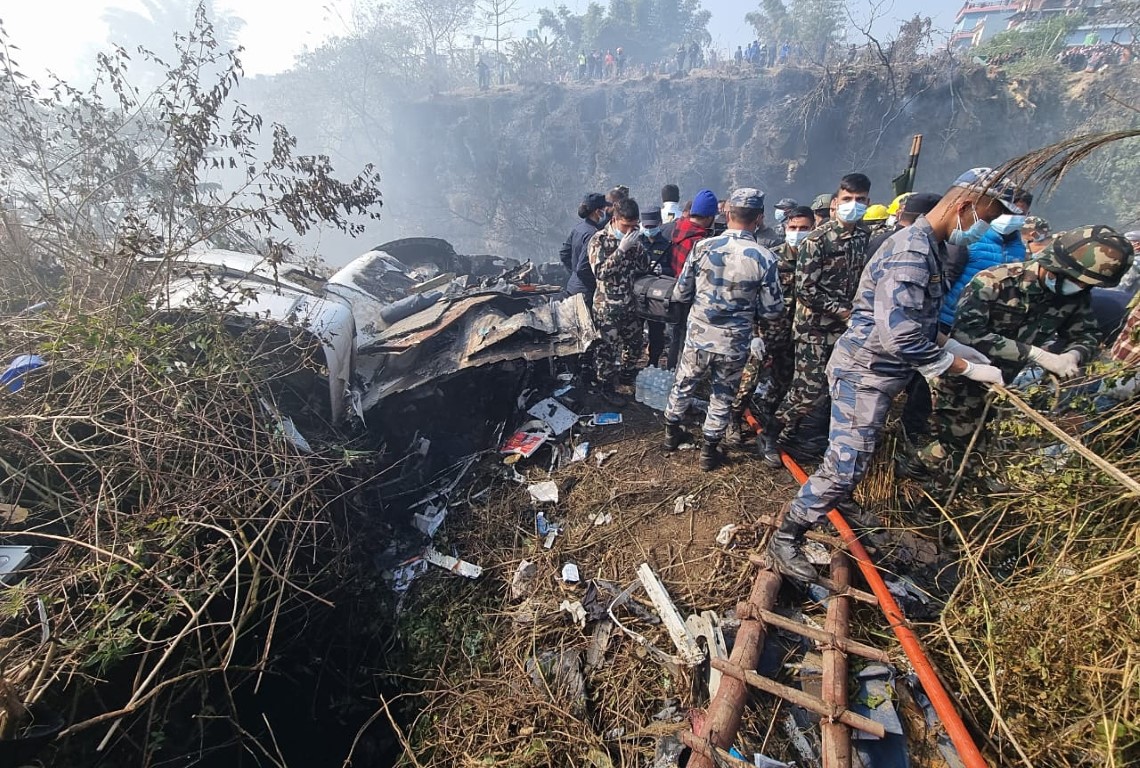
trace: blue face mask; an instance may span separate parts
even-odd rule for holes
[[[651,228],[647,228],[643,226],[641,229],[641,234],[645,237],[651,239],[657,236],[661,231],[661,226]]]
[[[810,233],[810,231],[787,231],[785,234],[785,242],[793,248],[798,248],[798,247]]]
[[[988,231],[990,227],[989,223],[977,217],[975,211],[975,221],[965,232],[961,228],[961,219],[959,215],[957,227],[950,234],[948,241],[950,244],[958,246],[968,246],[981,240]]]
[[[847,223],[857,222],[861,220],[867,209],[867,204],[856,201],[849,201],[836,206],[836,217],[839,221]]]
[[[779,208],[776,208],[774,213],[776,221],[781,224],[786,218],[786,214],[784,210]]]
[[[1080,282],[1069,279],[1062,279],[1058,289],[1057,276],[1049,272],[1044,278],[1043,282],[1045,287],[1050,291],[1056,294],[1064,296],[1069,296],[1074,295],[1084,290],[1084,286]]]
[[[1026,217],[1018,215],[1005,214],[998,217],[991,222],[990,227],[996,232],[1001,235],[1008,235],[1023,227]]]

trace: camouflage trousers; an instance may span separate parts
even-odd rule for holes
[[[739,417],[747,406],[752,405],[753,413],[762,425],[770,422],[787,391],[793,378],[794,358],[793,346],[790,342],[768,347],[766,358],[762,360],[750,354],[745,366],[732,408],[733,415]]]
[[[708,440],[721,440],[728,426],[732,402],[737,391],[748,353],[746,347],[737,352],[723,354],[696,349],[692,344],[684,344],[665,412],[665,420],[670,423],[679,423],[683,418],[692,400],[694,392],[706,373],[711,373],[711,393],[709,405],[702,431]]]
[[[893,400],[908,384],[911,375],[895,378],[874,374],[865,369],[855,370],[832,368],[829,373],[831,405],[829,444],[821,465],[802,487],[793,501],[788,514],[795,521],[805,525],[815,524],[838,503],[848,500],[869,469],[878,441]]]
[[[599,333],[594,356],[597,382],[602,385],[616,385],[619,373],[632,374],[640,358],[644,345],[644,320],[628,309],[623,307],[619,309],[603,309],[595,312],[595,325]]]
[[[785,425],[790,427],[825,402],[828,395],[827,367],[836,339],[824,341],[796,339],[795,343],[794,366],[790,384],[776,411],[777,418]]]
[[[935,403],[932,418],[932,439],[917,452],[919,460],[938,482],[945,484],[952,480],[984,412],[987,393],[981,385],[960,377],[940,379],[932,393]],[[985,451],[984,425],[983,432],[975,446],[976,451]]]

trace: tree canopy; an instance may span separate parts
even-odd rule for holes
[[[613,50],[621,46],[632,62],[652,62],[671,57],[678,45],[694,42],[704,45],[712,40],[707,28],[712,14],[702,8],[699,0],[610,0],[608,8],[591,1],[584,13],[574,14],[564,5],[539,10],[538,27],[552,34],[555,43],[565,55],[573,57],[582,52]]]

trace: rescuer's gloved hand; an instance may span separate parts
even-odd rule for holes
[[[986,356],[972,347],[950,338],[946,342],[943,347],[944,350],[971,363],[976,363],[984,365],[989,365],[992,361]]]
[[[1000,369],[992,365],[978,364],[965,361],[967,367],[960,375],[971,380],[984,384],[989,384],[1004,385],[1004,380]]]
[[[1029,352],[1029,359],[1044,369],[1063,379],[1075,376],[1079,373],[1080,352],[1075,349],[1062,354],[1055,354],[1034,345]]]

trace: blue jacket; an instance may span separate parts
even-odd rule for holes
[[[939,317],[940,324],[951,327],[955,319],[959,297],[964,289],[979,272],[1001,265],[1024,262],[1027,258],[1026,247],[1018,231],[1004,236],[990,229],[979,242],[969,246],[967,257],[960,273],[946,292]]]
[[[561,258],[570,273],[565,289],[569,295],[584,294],[587,306],[591,304],[596,285],[596,280],[588,259],[587,244],[590,239],[601,227],[590,219],[582,219],[573,229],[562,249]]]

